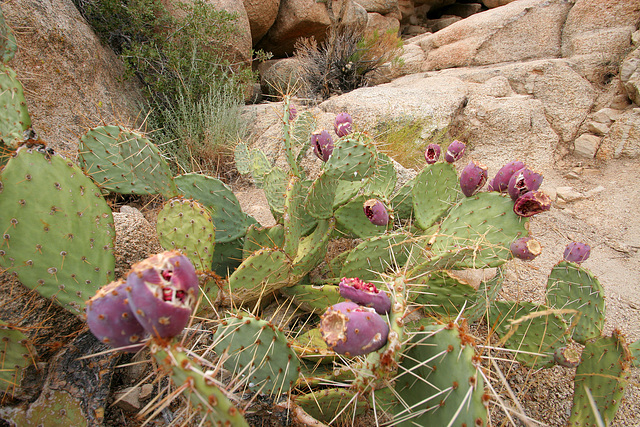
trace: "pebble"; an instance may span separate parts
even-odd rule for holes
[[[575,190],[571,187],[567,186],[568,187],[557,187],[556,189],[557,197],[567,202],[571,202],[579,200],[584,199],[584,195],[581,193]]]
[[[140,398],[140,387],[132,387],[126,388],[116,393],[115,397],[118,401],[116,405],[117,406],[125,411],[132,412],[138,411],[141,407]]]

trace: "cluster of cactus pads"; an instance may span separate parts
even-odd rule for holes
[[[264,190],[277,225],[265,228],[244,213],[230,188],[217,178],[193,173],[174,177],[160,150],[141,133],[114,124],[91,129],[80,139],[79,166],[50,150],[31,130],[22,87],[7,64],[16,46],[9,32],[2,48],[0,83],[5,114],[0,117],[0,175],[0,267],[34,290],[86,320],[96,338],[117,350],[133,352],[149,348],[160,371],[168,375],[189,400],[203,421],[218,425],[248,426],[245,413],[257,395],[286,396],[291,415],[330,424],[340,418],[347,420],[371,408],[387,425],[488,425],[488,405],[493,399],[480,347],[469,326],[485,322],[498,342],[522,364],[536,369],[558,365],[575,367],[575,394],[569,424],[582,427],[612,422],[626,384],[624,376],[632,356],[621,334],[602,336],[605,313],[603,289],[596,277],[581,265],[589,256],[589,246],[573,242],[548,277],[545,304],[497,300],[504,281],[502,265],[513,258],[532,260],[543,248],[528,232],[529,218],[550,208],[549,198],[539,189],[543,176],[517,160],[502,167],[488,184],[488,167],[472,161],[458,173],[455,163],[465,156],[465,143],[454,140],[447,148],[431,144],[424,153],[426,165],[413,179],[399,184],[393,160],[378,151],[371,136],[357,131],[349,113],[338,114],[333,131],[317,130],[313,115],[298,111],[286,96],[282,115],[283,145],[287,166],[277,165],[262,152],[238,143],[235,153],[237,168]],[[112,214],[102,194],[160,194],[166,202],[158,215],[157,232],[165,251],[135,265],[125,277],[114,277],[114,230]],[[10,394],[20,386],[21,372],[38,358],[26,335],[13,325],[2,323],[2,388]],[[257,313],[270,300],[280,301],[275,313],[296,307],[296,329],[260,318]],[[495,268],[496,274],[476,288],[458,277],[458,271]],[[312,151],[323,165],[319,176],[307,176],[301,162]],[[328,247],[347,238],[352,244],[336,255]],[[216,309],[196,311],[203,298]],[[190,322],[192,333],[177,340]],[[216,287],[199,286],[214,277]]]

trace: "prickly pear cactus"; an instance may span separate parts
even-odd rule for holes
[[[2,10],[0,8],[0,58],[2,63],[6,64],[13,59],[17,49],[17,45],[16,40],[11,30],[6,23],[4,17]]]
[[[20,387],[23,369],[30,365],[35,365],[37,358],[36,351],[26,335],[16,328],[0,320],[0,339],[2,342],[2,346],[0,350],[1,361],[0,370],[0,389],[9,395],[13,394],[16,388]]]
[[[572,427],[583,427],[609,426],[613,420],[621,403],[627,383],[625,373],[629,367],[631,358],[625,339],[617,331],[610,337],[600,337],[595,340],[588,342],[582,352],[581,361],[576,370],[574,382],[574,393],[573,406],[569,420],[568,425]]]
[[[31,126],[31,120],[27,108],[22,85],[17,78],[15,71],[6,65],[0,64],[0,105],[4,106],[0,113],[0,142],[11,149],[16,149],[21,142],[25,140],[25,133]]]
[[[166,197],[172,197],[177,195],[177,189],[168,165],[155,145],[140,133],[120,126],[108,125],[94,128],[90,130],[81,137],[81,143],[78,149],[80,165],[87,174],[91,176],[100,187],[112,192],[124,194],[161,194]]]
[[[0,174],[0,229],[3,233],[0,245],[0,266],[16,274],[24,285],[55,301],[73,313],[81,314],[85,303],[97,290],[112,280],[115,263],[113,251],[115,232],[111,211],[95,185],[76,165],[62,157],[37,148],[21,147]]]
[[[175,198],[166,202],[163,208],[158,214],[156,227],[160,243],[165,250],[179,250],[189,257],[197,270],[208,270],[211,266],[215,242],[215,230],[208,208],[191,199]]]
[[[300,369],[300,363],[283,333],[267,321],[258,319],[247,313],[241,313],[236,316],[225,317],[219,326],[214,336],[214,348],[226,368],[242,377],[236,379],[243,382],[253,390],[259,390],[263,393],[270,394],[276,394],[286,393],[296,384]]]

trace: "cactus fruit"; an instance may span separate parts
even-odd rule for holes
[[[542,184],[543,176],[539,173],[532,170],[527,167],[523,167],[523,168],[513,173],[509,180],[507,190],[511,198],[515,201],[521,196],[529,192],[538,190]]]
[[[551,206],[551,198],[541,191],[529,191],[516,200],[513,207],[513,211],[519,216],[524,217],[529,217],[550,210]]]
[[[384,320],[374,309],[361,306],[353,302],[341,302],[328,308],[321,317],[320,329],[324,340],[331,349],[337,353],[350,357],[366,354],[378,350],[386,344],[389,332],[389,326]]]
[[[513,242],[510,247],[511,252],[513,255],[515,257],[522,260],[532,260],[540,254],[542,250],[540,243],[532,237],[521,237]]]
[[[487,180],[487,167],[479,162],[472,161],[461,171],[460,182],[461,190],[465,196],[469,197],[477,193],[483,187]]]
[[[288,121],[289,123],[293,123],[297,117],[298,113],[298,111],[296,107],[291,103],[289,104],[288,113]]]
[[[508,192],[509,181],[515,172],[519,171],[525,167],[524,163],[520,161],[512,161],[503,166],[491,180],[488,187],[488,191]]]
[[[344,298],[363,306],[370,307],[374,309],[378,314],[383,315],[389,313],[391,306],[391,302],[389,297],[385,292],[378,289],[371,283],[365,282],[358,278],[345,278],[340,281],[339,286],[340,295]]]
[[[129,303],[136,318],[149,334],[154,337],[166,339],[178,335],[188,323],[199,293],[198,279],[193,265],[187,257],[176,251],[168,251],[153,256],[134,265],[127,277],[126,286]]]
[[[334,147],[333,139],[327,130],[323,130],[319,132],[314,132],[311,137],[311,144],[313,148],[315,154],[318,158],[324,162],[328,161],[333,151]]]
[[[337,115],[335,119],[334,126],[334,131],[338,137],[342,137],[347,135],[353,132],[352,125],[352,119],[351,115],[345,112],[342,112]]]
[[[591,249],[589,245],[584,243],[578,242],[570,242],[566,247],[563,255],[563,259],[567,261],[572,262],[579,264],[585,261],[589,258]]]
[[[448,147],[445,156],[445,161],[448,163],[453,163],[461,158],[464,154],[466,150],[466,144],[458,140],[454,140]]]
[[[433,143],[428,145],[426,149],[424,154],[425,160],[427,164],[432,164],[436,163],[439,159],[441,154],[441,149],[440,145]]]
[[[136,352],[144,346],[139,342],[145,337],[146,332],[135,316],[129,304],[126,289],[126,282],[123,278],[104,286],[87,302],[86,309],[88,326],[96,338],[104,343],[127,352]]]
[[[383,203],[376,199],[370,199],[364,202],[363,209],[364,213],[371,223],[377,226],[386,226],[389,221],[389,215]]]

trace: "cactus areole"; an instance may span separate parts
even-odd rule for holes
[[[386,344],[389,332],[389,326],[380,315],[370,308],[360,306],[353,302],[342,302],[329,307],[321,317],[320,331],[329,348],[337,353],[349,356],[356,356],[366,354],[379,349]]]
[[[177,251],[168,251],[153,256],[133,266],[127,277],[127,289],[130,305],[135,316],[148,333],[155,337],[166,339],[171,338],[179,334],[187,324],[199,293],[198,280],[194,267],[188,258]]]
[[[387,226],[389,219],[389,215],[383,203],[376,199],[370,199],[364,202],[363,209],[365,214],[371,223],[377,226]]]
[[[343,278],[339,284],[339,289],[340,295],[344,298],[361,305],[372,308],[379,314],[383,315],[388,313],[391,308],[391,302],[389,296],[383,291],[377,289],[375,285],[364,281],[358,278]]]

